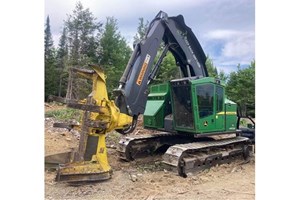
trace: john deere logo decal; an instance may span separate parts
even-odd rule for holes
[[[208,124],[208,122],[206,120],[204,123],[204,126],[207,126]]]

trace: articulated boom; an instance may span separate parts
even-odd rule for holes
[[[184,77],[189,77],[193,76],[206,77],[208,76],[207,70],[205,65],[206,57],[199,43],[191,29],[184,23],[184,19],[182,15],[175,17],[168,17],[166,13],[160,11],[150,24],[145,38],[136,45],[133,53],[121,78],[119,88],[115,92],[117,97],[115,102],[122,112],[132,116],[136,120],[138,115],[144,113],[146,103],[148,94],[148,85],[156,76],[159,70],[159,66],[167,52],[170,51],[173,55]],[[165,46],[157,63],[154,66],[154,59],[160,48],[162,42],[164,42]],[[125,133],[131,132],[135,127],[134,121],[133,124],[129,129],[122,131]]]

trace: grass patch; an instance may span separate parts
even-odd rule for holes
[[[52,117],[58,120],[69,120],[74,119],[78,121],[80,120],[81,112],[80,110],[69,108],[65,108],[63,109],[50,111],[46,111],[45,113],[45,117]]]

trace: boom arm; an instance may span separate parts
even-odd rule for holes
[[[170,51],[174,57],[181,70],[183,76],[186,77],[194,76],[207,77],[208,75],[205,63],[206,57],[201,46],[190,28],[185,24],[183,16],[179,15],[175,17],[168,17],[166,13],[160,11],[152,21],[149,26],[145,39],[141,41],[135,46],[134,51],[119,82],[120,83],[119,87],[115,92],[117,97],[115,101],[121,112],[132,116],[136,119],[139,114],[144,113],[146,103],[148,94],[147,86],[154,78],[158,72],[159,66],[167,52]],[[153,65],[154,59],[163,40],[165,47],[158,61],[154,67]]]

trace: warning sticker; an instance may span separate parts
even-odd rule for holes
[[[149,63],[151,56],[148,54],[147,54],[143,64],[142,67],[142,68],[139,74],[138,78],[136,82],[137,85],[141,85],[143,79]]]

